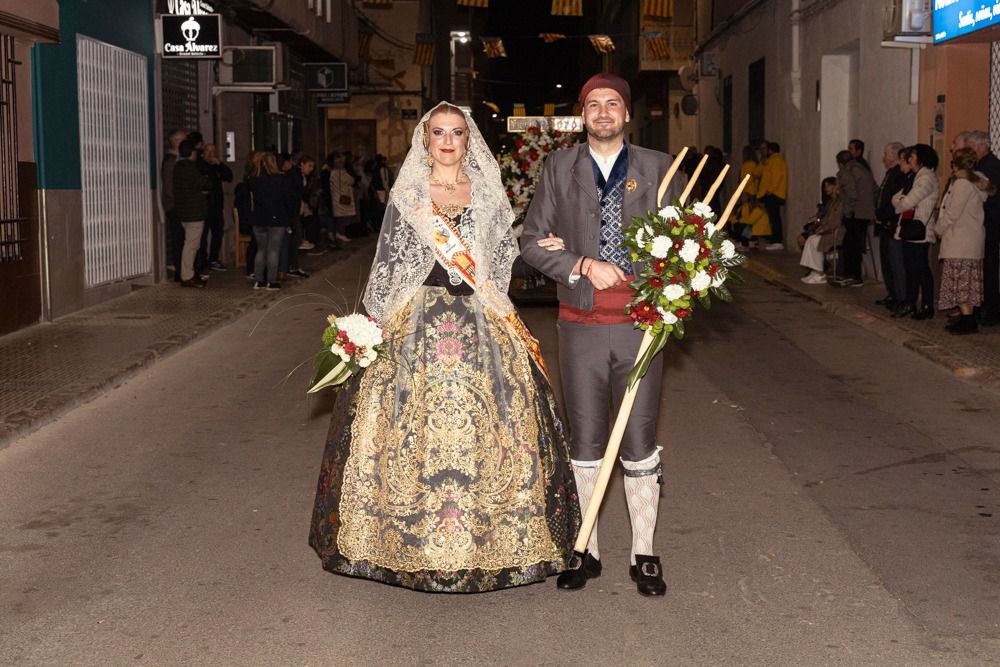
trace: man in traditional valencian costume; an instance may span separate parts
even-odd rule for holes
[[[578,95],[588,140],[575,148],[552,153],[547,159],[525,222],[521,243],[523,260],[558,282],[559,316],[557,322],[562,385],[571,435],[570,452],[582,511],[587,511],[608,441],[611,411],[618,412],[643,334],[626,314],[626,306],[634,296],[629,284],[638,271],[623,244],[623,228],[635,217],[657,208],[657,189],[673,158],[666,154],[636,146],[625,141],[625,126],[630,120],[630,86],[617,75],[601,73],[588,80]],[[642,595],[663,596],[666,590],[659,558],[652,553],[662,471],[656,437],[663,367],[662,355],[655,357],[639,389],[620,449],[627,500],[632,527],[631,576]],[[578,589],[602,573],[596,522],[585,554],[574,558],[569,570],[558,577],[559,589]],[[663,201],[671,200],[683,190],[684,179],[676,177]]]

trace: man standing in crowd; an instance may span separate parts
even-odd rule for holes
[[[199,169],[193,141],[189,138],[181,142],[179,149],[179,158],[174,168],[173,175],[174,210],[183,230],[183,245],[180,263],[181,287],[206,287],[206,282],[195,271],[195,261],[201,242],[203,229],[208,213],[208,194],[210,187],[210,178]]]
[[[842,246],[844,258],[844,277],[833,283],[838,286],[848,286],[859,287],[863,285],[862,268],[862,258],[864,253],[868,225],[875,215],[876,184],[871,171],[851,156],[850,152],[846,150],[839,152],[836,157],[839,170],[837,176],[840,192],[844,227],[845,231]]]
[[[851,155],[852,159],[856,161],[870,172],[872,171],[870,166],[864,156],[865,148],[865,142],[859,139],[850,139],[847,150]]]
[[[571,437],[570,452],[582,511],[590,504],[610,432],[609,414],[617,412],[643,333],[635,329],[625,309],[633,294],[628,282],[641,269],[632,262],[624,241],[623,227],[635,216],[657,208],[657,188],[673,158],[663,153],[639,147],[625,141],[625,125],[630,121],[631,99],[629,83],[617,75],[602,72],[587,81],[578,95],[588,140],[572,149],[553,152],[547,159],[524,224],[521,253],[526,262],[557,282],[560,306],[557,325],[561,373]],[[657,519],[661,469],[656,434],[662,386],[663,356],[656,356],[637,392],[633,410],[624,434],[621,450],[626,496],[632,528],[631,575],[640,595],[663,596],[666,590],[659,558],[653,555],[653,537]],[[558,577],[557,586],[566,590],[579,589],[602,572],[596,523],[585,554],[575,554],[567,571]],[[682,191],[685,179],[676,176],[663,200],[665,204]]]
[[[884,147],[882,159],[886,172],[878,191],[875,218],[877,223],[875,230],[879,238],[879,252],[882,273],[887,295],[875,303],[885,306],[889,310],[893,310],[905,302],[905,275],[903,263],[902,242],[893,237],[898,217],[892,203],[892,197],[906,186],[907,179],[899,165],[899,152],[905,147],[899,142],[891,142]]]
[[[183,229],[175,213],[173,173],[178,159],[180,144],[187,138],[187,133],[178,129],[169,135],[169,145],[161,165],[161,201],[165,217],[165,255],[168,268],[172,268],[174,281],[181,282],[180,273],[181,251],[183,243]]]
[[[984,205],[984,223],[986,235],[983,264],[984,294],[983,305],[980,314],[980,324],[987,326],[1000,325],[1000,194],[992,194]],[[988,133],[981,131],[967,133],[967,145],[975,151],[977,155],[976,170],[983,173],[1000,192],[1000,160],[992,152]]]
[[[762,173],[758,189],[757,199],[763,204],[770,220],[772,233],[770,239],[770,243],[764,247],[768,250],[784,250],[783,228],[781,216],[781,208],[784,204],[787,196],[787,166],[783,157],[780,153],[780,145],[774,142],[762,141],[760,145],[760,153],[762,161]]]
[[[233,171],[219,158],[216,145],[211,143],[205,145],[199,165],[202,172],[209,177],[210,184],[208,199],[208,214],[202,235],[200,253],[205,262],[205,266],[216,271],[224,271],[228,268],[218,260],[224,231],[224,204],[223,183],[229,183],[233,181]]]

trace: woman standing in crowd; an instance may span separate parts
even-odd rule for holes
[[[478,592],[532,583],[565,569],[581,519],[566,438],[537,347],[506,295],[517,245],[510,228],[514,218],[496,162],[468,113],[443,102],[422,118],[391,194],[363,303],[371,316],[382,324],[386,345],[378,359],[341,389],[322,463],[309,541],[329,571],[435,592]]]
[[[933,277],[929,263],[929,245],[935,241],[934,231],[928,226],[938,195],[938,183],[935,171],[938,165],[938,155],[928,144],[917,144],[909,151],[907,161],[910,171],[915,174],[910,190],[897,193],[891,201],[900,218],[895,237],[903,242],[903,255],[906,278],[906,302],[893,313],[893,317],[911,317],[920,320],[933,318]]]
[[[752,147],[748,145],[743,147],[742,156],[743,160],[739,178],[740,183],[747,175],[751,176],[741,197],[742,202],[738,211],[741,228],[735,236],[739,237],[742,249],[749,249],[751,242],[756,238],[758,247],[765,242],[771,236],[771,227],[769,218],[762,204],[756,199],[763,170]]]
[[[983,203],[995,190],[986,177],[975,169],[977,155],[972,148],[962,148],[952,153],[953,181],[944,197],[935,229],[940,239],[940,258],[942,262],[942,274],[937,306],[939,311],[958,308],[960,314],[946,327],[952,334],[967,334],[979,331],[973,308],[981,305],[983,296],[983,262],[985,239],[984,214]]]
[[[345,244],[351,242],[346,233],[348,226],[354,222],[357,216],[357,203],[354,190],[356,180],[349,172],[347,168],[347,154],[335,150],[333,154],[332,168],[329,175],[330,191],[335,241]]]
[[[801,265],[810,269],[810,273],[800,280],[807,284],[826,284],[827,280],[824,269],[825,254],[834,248],[837,242],[838,233],[842,227],[842,209],[839,196],[838,183],[836,177],[826,177],[822,183],[823,201],[818,208],[816,221],[810,229],[807,224],[808,233],[799,237],[799,243],[802,248]]]
[[[299,200],[290,177],[279,169],[276,155],[271,152],[254,153],[255,162],[249,184],[252,205],[251,210],[251,223],[257,246],[257,253],[254,261],[255,281],[254,289],[278,290],[281,286],[277,277],[283,240],[288,234],[298,209]]]

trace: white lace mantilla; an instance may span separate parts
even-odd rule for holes
[[[429,179],[431,173],[425,141],[427,121],[443,102],[424,115],[414,132],[411,145],[391,192],[363,301],[368,313],[381,322],[386,322],[411,300],[432,269],[435,261],[432,204]],[[467,218],[472,228],[471,238],[465,240],[470,245],[477,268],[476,295],[487,308],[503,316],[515,311],[507,295],[512,266],[519,249],[511,228],[514,216],[502,182],[498,164],[470,115],[463,111],[468,128],[467,143],[468,156],[462,167],[471,184],[471,203]]]

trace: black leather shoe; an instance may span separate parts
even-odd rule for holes
[[[662,577],[662,570],[659,557],[636,554],[636,565],[630,567],[629,573],[631,578],[637,585],[638,592],[643,595],[656,597],[665,595],[667,587]]]
[[[583,588],[589,579],[600,577],[602,572],[602,565],[600,561],[592,556],[589,551],[582,554],[574,551],[566,571],[560,574],[557,579],[557,588],[565,590],[577,590]]]
[[[913,307],[907,305],[903,305],[895,310],[890,317],[897,318],[911,317],[916,311]]]
[[[876,305],[885,306],[890,306],[894,300],[890,297],[884,297],[886,298],[879,299],[874,302]]]
[[[934,310],[929,307],[925,307],[927,308],[922,308],[916,311],[911,317],[915,320],[921,320],[932,319],[934,314]]]

